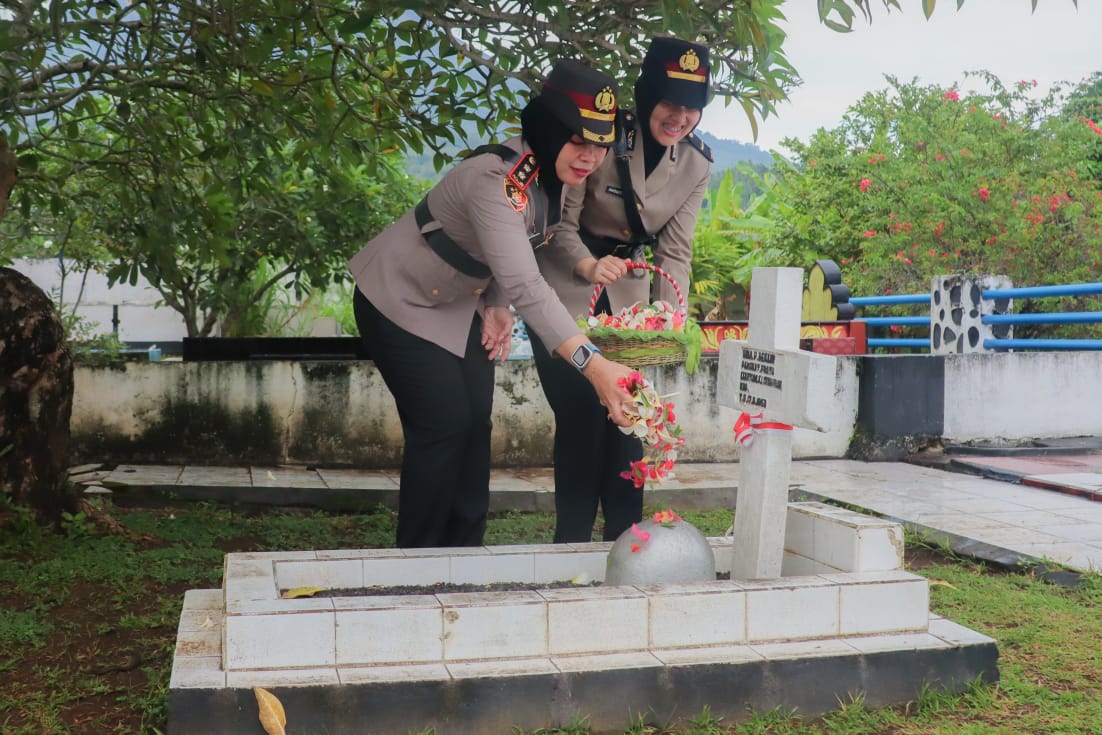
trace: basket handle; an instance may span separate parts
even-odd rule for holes
[[[687,307],[684,296],[681,291],[678,285],[671,275],[661,268],[645,262],[627,261],[626,264],[629,269],[642,269],[649,270],[665,278],[673,288],[678,298],[678,307],[682,316],[687,316]],[[589,311],[588,316],[594,316],[597,302],[604,288],[603,284],[597,284],[590,298]]]

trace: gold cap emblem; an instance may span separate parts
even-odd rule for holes
[[[594,101],[595,109],[602,112],[608,112],[614,110],[616,106],[616,98],[610,86],[606,86],[597,94]]]
[[[696,72],[700,66],[700,60],[695,51],[690,48],[680,57],[679,64],[682,70],[689,72]]]

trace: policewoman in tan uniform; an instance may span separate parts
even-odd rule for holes
[[[608,408],[606,417],[626,425],[622,406],[628,395],[616,382],[629,369],[601,357],[539,272],[533,251],[547,243],[550,226],[560,218],[564,185],[578,186],[599,166],[614,138],[617,85],[611,77],[576,62],[566,60],[555,65],[540,93],[530,101],[521,114],[522,135],[495,146],[483,146],[444,175],[417,206],[364,246],[348,263],[356,285],[354,307],[357,324],[369,352],[395,400],[404,434],[397,536],[398,547],[481,546],[488,512],[491,420],[495,358],[507,358],[513,324],[510,303],[569,369],[580,375]],[[585,250],[574,264],[582,278],[613,281],[627,270],[616,258],[597,259]]]
[[[585,254],[642,260],[649,247],[655,264],[668,272],[686,294],[689,285],[693,230],[711,173],[711,150],[693,134],[710,94],[709,52],[705,46],[673,38],[655,38],[648,49],[635,88],[636,112],[620,111],[623,134],[601,167],[579,188],[568,193],[564,212],[551,245],[536,254],[541,271],[573,316],[587,315],[594,285],[570,265]],[[642,516],[643,492],[619,475],[642,456],[642,443],[610,426],[591,388],[551,357],[538,339],[533,339],[533,352],[545,394],[556,416],[554,457],[557,517],[555,542],[589,541],[599,505],[604,518],[604,540],[614,540]],[[676,291],[662,278],[648,279],[649,271],[636,270],[606,287],[596,310],[614,313],[639,301],[646,304],[658,299],[677,305]]]

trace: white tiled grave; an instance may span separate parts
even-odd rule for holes
[[[669,585],[575,587],[524,591],[281,599],[281,591],[298,587],[349,588],[442,583],[547,582],[580,578],[603,580],[609,544],[498,546],[464,549],[347,550],[232,554],[226,555],[223,590],[192,590],[186,595],[169,689],[353,684],[367,681],[456,679],[461,677],[748,660],[883,650],[949,647],[993,641],[941,618],[932,629],[927,579],[902,570],[903,536],[900,525],[814,501],[789,504],[783,578],[775,580],[709,582]],[[732,539],[710,538],[720,573],[730,570]]]
[[[226,555],[222,590],[190,590],[185,596],[168,698],[168,735],[234,735],[255,727],[257,714],[251,687],[270,688],[279,696],[298,731],[359,735],[368,721],[377,732],[419,731],[427,727],[454,735],[474,735],[563,725],[584,716],[595,732],[618,732],[640,717],[669,724],[707,709],[730,722],[777,706],[814,716],[858,695],[873,707],[913,700],[927,686],[959,692],[975,681],[998,681],[995,641],[929,612],[927,579],[902,570],[903,536],[900,525],[816,502],[789,503],[782,578],[762,581],[724,580],[671,585],[540,587],[541,583],[581,578],[603,580],[610,543],[412,550],[346,550]],[[504,581],[533,583],[526,591],[281,599],[281,591],[297,587],[349,588]],[[732,538],[711,538],[718,572],[731,570]]]

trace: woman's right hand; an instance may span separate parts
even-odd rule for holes
[[[609,419],[619,426],[627,427],[631,425],[631,421],[625,411],[630,398],[628,391],[622,384],[630,373],[635,372],[631,368],[605,358],[597,353],[590,360],[583,371],[583,375],[591,382],[601,403],[608,411]]]
[[[588,258],[580,262],[576,272],[592,284],[607,285],[616,281],[628,273],[627,261],[616,256],[608,255],[598,259]]]

